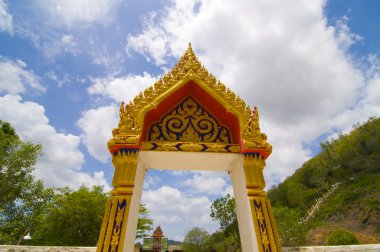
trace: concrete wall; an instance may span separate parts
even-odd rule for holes
[[[369,244],[367,245],[356,245],[336,246],[320,246],[300,247],[293,247],[283,248],[283,252],[346,252],[344,251],[351,252],[380,252],[380,244]]]
[[[96,247],[70,247],[50,246],[26,246],[6,245],[0,245],[0,252],[62,252],[94,252],[96,251]]]
[[[300,247],[295,247],[283,248],[285,252],[347,252],[380,252],[380,244],[371,244],[369,245],[359,245],[337,246],[322,246]],[[26,246],[4,245],[0,245],[0,252],[96,252],[96,247],[58,247],[50,246],[52,247],[46,246]]]

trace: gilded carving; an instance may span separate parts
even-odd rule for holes
[[[264,187],[265,189],[265,181],[263,175],[263,170],[265,166],[265,162],[262,156],[254,154],[255,153],[245,154],[244,157],[244,169],[246,180],[246,184],[248,189],[248,193],[252,192],[253,193],[257,190],[250,190],[252,189],[256,189],[260,190],[257,192],[262,193],[260,192]]]
[[[135,177],[137,164],[138,151],[131,151],[129,152],[119,152],[115,155],[112,157],[112,161],[114,168],[115,166],[115,171],[112,183],[115,188],[117,188],[121,186],[129,186],[134,184]]]
[[[157,104],[168,96],[178,87],[185,84],[190,80],[194,80],[214,98],[237,117],[242,128],[246,128],[243,131],[243,141],[246,148],[265,148],[271,152],[271,146],[267,143],[265,134],[258,134],[255,130],[255,124],[251,115],[251,110],[240,97],[237,96],[221,82],[216,79],[200,62],[189,44],[188,48],[177,64],[162,78],[157,80],[155,84],[136,96],[130,103],[121,109],[120,118],[119,127],[113,131],[113,137],[108,144],[110,147],[120,144],[137,144],[140,138],[145,115],[150,110]],[[189,132],[189,138],[200,142],[204,139],[195,139],[195,136]],[[121,107],[125,106],[123,102]]]
[[[225,127],[219,124],[218,121],[205,110],[192,98],[188,97],[175,108],[167,115],[162,118],[160,122],[152,125],[148,133],[148,141],[158,141],[177,142],[175,141],[198,143],[200,142],[231,143],[230,131]]]
[[[115,225],[113,229],[113,232],[111,240],[111,252],[113,252],[117,251],[116,249],[119,244],[120,234],[122,228],[121,225],[125,212],[125,205],[121,206],[118,206],[117,212],[115,220]]]
[[[272,147],[268,142],[267,144],[267,138],[266,134],[262,133],[261,134],[259,123],[259,115],[257,107],[254,107],[254,110],[253,110],[248,122],[245,126],[242,131],[242,136],[244,144],[247,148],[264,148],[271,153]]]
[[[252,206],[251,204],[254,219],[255,229],[257,233],[257,240],[260,247],[261,245],[260,251],[267,252],[282,251],[282,249],[279,240],[275,238],[273,230],[275,226],[274,224],[275,220],[268,215],[268,212],[272,210],[266,204],[267,200],[263,197],[255,197],[250,199]]]
[[[181,150],[186,151],[201,151],[205,148],[203,146],[199,144],[189,143],[185,143],[180,146]]]
[[[164,142],[157,141],[153,142],[142,142],[142,150],[166,151],[177,151],[200,152],[219,152],[240,153],[240,146],[236,144],[207,143],[203,142],[198,143],[180,142]]]

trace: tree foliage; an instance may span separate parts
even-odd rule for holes
[[[137,226],[136,239],[139,239],[147,237],[149,234],[147,233],[153,229],[153,220],[149,218],[148,219],[149,212],[147,208],[146,208],[144,204],[141,204],[140,206],[138,223]]]
[[[212,203],[211,208],[211,212],[210,217],[215,221],[219,221],[220,229],[226,237],[232,237],[232,245],[238,249],[241,249],[239,230],[236,212],[236,208],[235,199],[228,194],[224,197],[218,198]]]
[[[22,141],[9,123],[0,121],[0,181],[1,185],[0,190],[0,206],[3,206],[7,204],[12,204],[15,200],[19,198],[23,190],[29,186],[34,180],[32,173],[38,156],[41,155],[42,146],[37,144],[37,145],[27,142]]]
[[[36,245],[67,246],[95,246],[97,242],[105,210],[106,202],[109,196],[108,193],[103,192],[103,188],[99,186],[88,188],[83,186],[74,192],[72,189],[66,188],[57,189],[51,202],[48,206],[40,223],[31,232],[32,239],[30,243]],[[140,205],[140,215],[138,221],[137,234],[137,238],[141,238],[146,236],[148,231],[152,230],[153,222],[148,217],[149,212],[144,205]]]
[[[304,224],[299,222],[301,216],[299,212],[295,209],[284,207],[273,208],[273,213],[277,222],[278,231],[281,238],[281,242],[282,246],[289,247],[303,245],[306,243],[306,236],[307,226]]]
[[[98,238],[103,216],[108,195],[103,192],[103,188],[99,186],[95,186],[90,189],[83,186],[76,191],[67,188],[57,189],[52,201],[48,206],[42,221],[32,231],[32,244],[37,245],[76,246],[95,246]]]
[[[44,188],[42,181],[36,180],[32,174],[38,156],[41,155],[41,145],[35,145],[31,143],[22,141],[9,123],[0,121],[0,215],[0,243],[5,244],[20,244],[22,237],[34,227],[40,220],[47,203],[49,202],[52,196],[52,190]]]
[[[189,231],[185,237],[183,243],[183,250],[186,252],[204,252],[208,251],[207,244],[208,240],[210,236],[208,232],[206,230],[196,227],[195,227]]]

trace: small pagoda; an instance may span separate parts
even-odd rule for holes
[[[159,252],[166,251],[168,248],[168,239],[166,238],[165,237],[161,228],[160,225],[156,227],[151,237],[143,239],[143,251],[155,252]]]
[[[153,252],[161,252],[163,246],[162,241],[162,237],[163,239],[164,235],[160,226],[161,225],[157,226],[153,233],[152,238],[153,238],[152,249]]]

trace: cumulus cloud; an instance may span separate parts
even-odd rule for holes
[[[146,205],[147,209],[151,212],[151,216],[157,226],[159,223],[168,238],[181,241],[189,230],[195,226],[204,228],[210,232],[215,231],[218,227],[217,223],[211,221],[211,219],[209,215],[211,203],[207,197],[196,197],[188,195],[175,188],[167,186],[164,186],[156,190],[144,190],[142,196],[142,203]]]
[[[262,131],[268,133],[268,140],[274,147],[272,155],[267,162],[266,175],[269,179],[268,184],[277,183],[290,174],[312,155],[311,150],[306,146],[322,135],[333,133],[333,129],[342,129],[355,123],[354,118],[359,118],[364,108],[361,104],[370,102],[373,107],[366,116],[376,115],[377,107],[371,100],[371,95],[366,95],[367,85],[369,91],[375,80],[368,82],[363,71],[353,61],[347,50],[352,44],[361,40],[360,36],[352,33],[348,26],[349,18],[343,17],[337,22],[336,27],[329,26],[324,15],[324,1],[305,1],[299,0],[291,3],[280,1],[265,3],[261,1],[174,1],[164,9],[163,14],[152,13],[145,18],[142,32],[128,35],[126,49],[129,54],[136,52],[141,54],[148,60],[153,62],[158,66],[163,66],[182,55],[186,48],[188,42],[192,42],[193,46],[201,61],[207,68],[252,106],[257,105],[260,111]],[[373,84],[374,91],[377,85]]]
[[[48,0],[37,1],[39,6],[42,9],[50,19],[52,22],[48,25],[57,26],[62,26],[73,29],[81,28],[81,26],[87,26],[93,23],[106,23],[112,20],[112,15],[116,9],[119,2],[119,0],[83,0],[79,1],[61,0],[52,1]]]
[[[336,27],[336,35],[337,41],[340,45],[342,48],[347,49],[352,45],[358,42],[363,40],[363,38],[357,34],[351,32],[348,23],[349,20],[347,16],[343,16],[341,19],[337,20]]]
[[[52,61],[63,54],[70,54],[76,56],[81,53],[87,54],[94,57],[94,60],[99,59],[98,54],[92,54],[92,51],[99,51],[103,44],[93,43],[99,33],[98,28],[103,28],[110,25],[115,21],[116,13],[121,0],[85,0],[77,1],[59,0],[57,1],[43,0],[41,1],[29,1],[24,3],[20,6],[15,5],[15,10],[13,21],[13,29],[15,35],[28,40],[41,52],[46,59]],[[2,20],[2,9],[0,4],[0,20]]]
[[[157,77],[152,76],[148,73],[144,72],[143,75],[129,75],[121,77],[97,78],[93,79],[93,83],[88,89],[88,93],[91,95],[98,95],[104,97],[110,98],[117,102],[125,101],[127,102],[133,99],[140,92],[144,90],[148,87],[154,84],[157,79]]]
[[[143,187],[145,190],[149,189],[153,186],[157,185],[161,180],[161,177],[159,176],[151,176],[149,175],[145,177]]]
[[[7,32],[11,34],[13,34],[13,17],[7,11],[7,6],[3,0],[0,0],[0,32]]]
[[[156,78],[145,72],[143,75],[132,75],[117,77],[96,78],[92,79],[93,83],[87,90],[90,95],[103,102],[108,99],[112,101],[111,105],[97,107],[83,112],[81,117],[78,121],[77,124],[83,132],[81,137],[89,152],[93,157],[102,162],[106,162],[110,156],[105,143],[112,137],[112,129],[117,127],[118,123],[118,112],[119,106],[113,102],[117,102],[119,105],[122,100],[127,102],[133,99],[138,93],[151,85],[155,82]],[[102,124],[102,128],[98,126]]]
[[[43,86],[39,77],[32,72],[27,69],[26,63],[20,60],[13,61],[6,58],[0,58],[0,93],[20,94],[24,93],[29,89],[36,93],[42,93],[46,91],[46,87]]]
[[[83,132],[81,136],[85,145],[91,156],[104,163],[110,158],[106,143],[112,136],[112,129],[117,127],[118,119],[118,107],[115,105],[111,105],[107,106],[104,106],[93,109],[88,110],[83,112],[81,117],[76,124],[81,128]]]
[[[0,118],[4,121],[10,122],[22,139],[34,143],[40,143],[43,147],[43,156],[37,161],[35,173],[38,178],[42,178],[48,186],[55,186],[59,187],[68,186],[76,188],[82,185],[90,186],[95,185],[101,185],[105,186],[106,190],[110,189],[106,181],[102,172],[97,172],[92,175],[80,171],[84,161],[83,155],[78,148],[80,140],[80,137],[70,134],[58,133],[53,126],[49,125],[49,121],[46,116],[44,107],[34,102],[23,101],[19,95],[14,95],[8,94],[0,97]]]
[[[226,178],[227,180],[227,173],[225,172],[195,172],[192,177],[184,181],[184,185],[194,188],[196,192],[211,195],[216,195],[220,196],[225,194],[226,190],[227,183]]]

